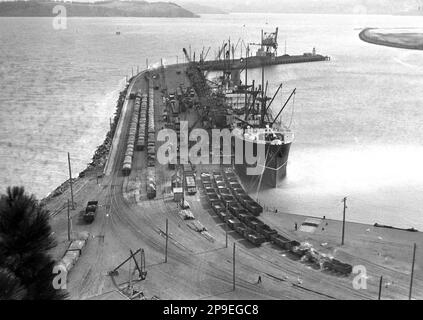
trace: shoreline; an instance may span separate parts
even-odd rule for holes
[[[368,33],[372,30],[376,30],[379,28],[364,28],[358,35],[361,40],[365,42],[378,45],[391,47],[404,49],[415,50],[423,50],[423,44],[414,45],[412,44],[406,44],[398,42],[399,41],[401,36],[400,34],[392,39],[391,41],[382,39],[371,35]]]
[[[79,179],[84,177],[86,173],[105,166],[107,162],[111,148],[114,135],[120,118],[122,113],[123,104],[124,104],[128,89],[131,82],[132,78],[127,80],[128,81],[123,89],[119,92],[119,96],[117,101],[111,126],[107,132],[103,143],[96,147],[90,162],[85,169],[78,173],[78,177],[72,177],[73,185]],[[70,187],[69,179],[67,179],[44,197],[40,201],[43,205],[51,199],[61,195]]]

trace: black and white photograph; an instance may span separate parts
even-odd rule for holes
[[[423,300],[423,0],[80,0],[0,0],[0,300],[135,300],[150,307],[154,319],[229,318],[233,316],[258,319],[276,310],[283,300]]]

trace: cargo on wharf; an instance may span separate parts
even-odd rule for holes
[[[306,243],[301,243],[296,240],[289,239],[279,233],[263,222],[258,218],[263,209],[259,204],[249,197],[240,184],[237,177],[232,168],[224,168],[223,172],[214,172],[211,174],[207,172],[201,173],[201,181],[211,208],[229,227],[254,245],[259,246],[265,242],[271,242],[282,249],[290,252],[305,262],[311,263],[325,270],[329,270],[344,275],[349,275],[352,271],[352,265],[344,263],[328,255],[322,254]]]

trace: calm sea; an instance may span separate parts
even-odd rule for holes
[[[423,193],[423,52],[369,45],[358,40],[358,32],[362,27],[409,28],[423,28],[423,20],[418,17],[351,15],[233,14],[229,15],[207,15],[197,19],[115,18],[68,18],[67,30],[54,30],[51,18],[0,18],[0,186],[3,191],[7,185],[22,185],[39,197],[43,197],[67,178],[67,152],[71,153],[74,174],[84,169],[95,149],[104,139],[119,91],[124,86],[125,76],[145,67],[147,58],[151,64],[164,59],[165,63],[176,63],[177,56],[182,62],[182,48],[191,46],[197,52],[210,46],[209,59],[216,54],[215,48],[229,38],[236,43],[241,36],[247,42],[258,42],[261,28],[268,30],[279,27],[279,52],[289,54],[309,52],[315,47],[317,52],[331,56],[331,62],[278,66],[265,71],[272,93],[280,82],[284,83],[282,94],[273,104],[276,111],[293,88],[297,88],[295,103],[288,106],[281,116],[297,135],[291,150],[287,177],[281,188],[260,193],[259,200],[284,212],[342,218],[342,197],[348,196],[347,218],[355,221],[376,222],[423,229],[422,205]],[[260,77],[259,72],[251,72],[250,76]]]

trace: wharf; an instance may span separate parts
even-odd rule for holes
[[[378,228],[347,222],[346,245],[340,246],[341,222],[330,220],[320,223],[313,232],[295,231],[293,227],[295,222],[300,226],[308,218],[285,213],[263,212],[259,218],[283,235],[299,241],[305,241],[347,263],[366,266],[367,271],[367,289],[356,290],[353,286],[354,274],[342,276],[314,268],[293,257],[270,242],[255,246],[231,229],[212,211],[200,182],[200,172],[212,172],[222,170],[219,165],[197,166],[197,194],[185,196],[197,221],[201,222],[211,237],[207,237],[193,229],[190,223],[180,217],[178,207],[169,191],[170,178],[174,171],[156,162],[155,170],[157,187],[157,197],[149,201],[145,195],[146,150],[134,152],[133,168],[129,176],[123,176],[121,171],[134,101],[130,99],[120,118],[119,133],[113,141],[113,156],[109,158],[106,173],[97,183],[97,172],[88,173],[74,183],[76,210],[71,211],[72,237],[81,232],[89,232],[90,236],[80,258],[68,276],[68,290],[72,299],[86,299],[122,288],[130,282],[147,297],[157,297],[161,299],[377,299],[380,275],[386,279],[382,291],[382,299],[408,299],[408,293],[413,242],[418,244],[413,287],[413,299],[423,299],[423,256],[419,244],[423,243],[423,233]],[[163,93],[175,91],[180,84],[190,85],[186,73],[186,65],[171,65],[148,71],[158,76],[154,97],[155,115],[155,128],[163,128]],[[65,190],[62,194],[49,200],[45,205],[54,213],[51,223],[59,245],[51,254],[59,260],[68,245],[66,209],[62,206],[70,197],[70,190]],[[113,278],[107,274],[129,256],[129,250],[145,249],[147,277],[144,281],[134,281],[134,264],[124,266],[117,277]],[[85,224],[81,217],[87,201],[95,199],[100,202],[96,220],[91,224]],[[144,71],[141,76],[131,78],[128,94],[149,91]],[[236,243],[236,291],[232,290],[232,245]],[[169,227],[168,263],[164,262],[166,219]],[[191,119],[192,115],[185,115],[184,119]],[[259,275],[263,283],[256,283]],[[230,244],[226,247],[226,234]]]
[[[253,57],[247,58],[247,62],[248,68],[260,68],[263,66],[267,66],[283,64],[305,63],[310,62],[328,61],[331,58],[318,54],[306,54],[302,55],[286,55],[278,56],[273,58],[267,57]],[[230,63],[230,68],[236,70],[240,70],[245,69],[246,63],[245,59],[235,59],[231,60],[215,60],[205,61],[200,64],[203,70],[218,71],[227,70]]]

